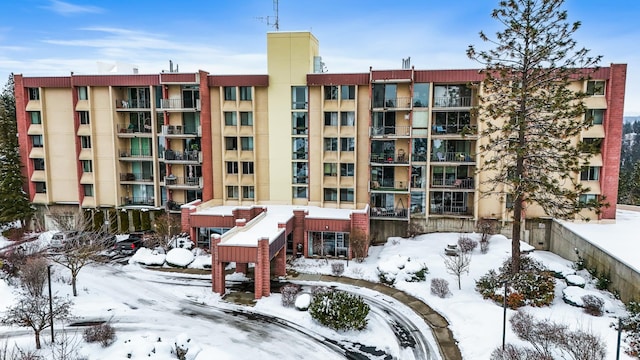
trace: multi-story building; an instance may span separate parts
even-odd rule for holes
[[[317,40],[310,32],[272,32],[267,35],[268,72],[264,75],[217,75],[202,71],[195,73],[164,72],[150,75],[75,75],[56,77],[15,77],[20,151],[32,203],[49,208],[67,206],[103,211],[142,209],[180,214],[180,206],[198,199],[208,206],[246,207],[256,205],[285,205],[367,211],[371,237],[380,239],[389,234],[406,235],[409,223],[427,230],[472,230],[475,222],[486,217],[508,224],[512,200],[507,190],[490,198],[479,195],[481,181],[478,128],[481,124],[470,111],[477,102],[482,76],[477,70],[417,70],[411,67],[394,70],[370,70],[360,73],[338,74],[324,72]],[[592,188],[587,198],[605,196],[611,203],[600,215],[591,214],[592,219],[613,219],[615,214],[626,68],[623,63],[597,69],[590,79],[572,84],[592,95],[585,102],[594,125],[575,140],[599,145],[600,153],[593,156],[586,170],[575,176]],[[534,206],[526,210],[529,218],[541,218],[545,214]],[[211,233],[192,225],[205,243]],[[228,224],[218,226],[222,232],[234,224]]]

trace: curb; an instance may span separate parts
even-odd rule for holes
[[[370,282],[365,280],[327,275],[298,273],[294,275],[287,275],[287,280],[333,282],[367,288],[389,296],[403,303],[420,316],[431,329],[443,360],[462,360],[462,355],[455,339],[449,328],[449,324],[446,319],[422,301],[402,291],[383,284]]]

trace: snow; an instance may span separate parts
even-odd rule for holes
[[[311,303],[312,298],[310,293],[301,293],[296,297],[294,305],[296,309],[308,309]]]
[[[194,257],[193,253],[189,250],[181,248],[174,248],[169,251],[166,255],[166,260],[167,264],[180,267],[186,267],[194,261]]]
[[[568,285],[573,286],[577,286],[582,288],[586,285],[586,281],[582,276],[574,274],[573,274],[571,275],[567,275],[565,278]]]
[[[258,300],[253,308],[228,303],[212,292],[209,271],[203,271],[201,275],[161,272],[136,265],[147,262],[160,263],[159,254],[147,249],[140,249],[132,258],[132,264],[99,264],[85,267],[78,276],[78,297],[71,296],[68,271],[59,265],[53,265],[53,289],[60,296],[73,298],[73,313],[79,321],[106,320],[116,328],[116,341],[105,349],[98,344],[87,344],[80,338],[80,353],[91,360],[122,358],[141,359],[175,359],[175,345],[188,348],[187,358],[195,360],[211,359],[256,358],[287,360],[300,358],[329,360],[344,358],[315,345],[312,339],[325,337],[339,342],[350,341],[375,346],[398,359],[411,359],[406,349],[399,347],[383,316],[370,313],[369,324],[364,331],[335,332],[316,323],[307,312],[281,306],[281,296],[276,293]],[[421,300],[445,317],[465,359],[488,359],[492,351],[502,343],[502,307],[489,300],[484,300],[475,290],[475,281],[489,270],[498,268],[510,255],[511,241],[503,236],[491,236],[488,253],[482,254],[479,248],[473,250],[469,273],[464,273],[461,278],[461,289],[457,289],[457,278],[446,271],[443,260],[446,244],[456,244],[460,233],[433,233],[407,239],[395,237],[390,239],[382,246],[371,247],[368,256],[362,263],[342,260],[295,259],[290,268],[301,273],[332,274],[331,264],[338,261],[345,264],[344,276],[379,283],[377,268],[406,269],[423,264],[429,269],[425,282],[408,282],[401,276],[396,277],[395,287]],[[615,358],[617,334],[609,325],[625,314],[624,305],[609,293],[596,289],[587,272],[575,272],[572,262],[549,252],[535,250],[529,255],[557,273],[567,276],[579,276],[585,280],[585,288],[570,286],[562,279],[556,280],[556,297],[550,307],[524,308],[539,320],[545,319],[594,332],[607,344],[607,359]],[[619,211],[622,215],[616,224],[572,224],[573,228],[587,236],[593,232],[594,237],[588,239],[616,251],[616,256],[637,264],[638,242],[626,241],[625,246],[617,245],[618,239],[633,239],[640,223],[640,215]],[[416,314],[396,300],[371,290],[343,285],[301,282],[301,286],[327,285],[342,286],[346,290],[388,302],[416,324],[416,330],[430,335],[429,326]],[[178,263],[198,268],[212,264],[210,255],[175,248],[165,256]],[[564,303],[563,295],[580,305],[582,295],[590,294],[603,298],[605,313],[600,317],[589,316],[580,308]],[[33,348],[33,336],[31,330],[0,325],[0,337],[27,349]],[[253,318],[230,315],[225,311],[240,311],[277,317],[309,333],[284,330]],[[444,299],[430,293],[429,284],[434,277],[449,280],[451,295]],[[0,314],[18,298],[11,292],[17,288],[0,280]],[[509,326],[507,321],[506,342],[521,344]],[[296,301],[306,305],[312,300],[306,287]],[[245,274],[228,274],[226,282],[247,280]],[[49,345],[45,342],[42,352],[44,358],[51,358]],[[480,234],[466,234],[472,239],[479,240]],[[605,232],[610,245],[598,236]],[[45,245],[47,240],[44,235],[37,241]],[[632,358],[621,352],[621,359],[628,360]],[[56,332],[60,333],[62,324],[56,323]],[[514,310],[507,309],[507,318],[514,314]],[[48,329],[42,336],[48,342]],[[624,224],[635,221],[635,227]],[[76,329],[67,323],[65,329]]]
[[[137,263],[149,266],[160,266],[165,263],[166,255],[158,252],[158,251],[145,248],[139,248],[136,252],[129,260],[130,263]]]

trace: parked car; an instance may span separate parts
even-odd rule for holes
[[[61,248],[66,245],[64,244],[66,243],[73,239],[74,239],[78,236],[78,232],[76,231],[64,231],[62,232],[58,232],[54,234],[53,235],[50,243],[51,247],[57,248]]]
[[[114,245],[114,251],[118,252],[122,254],[132,254],[136,252],[139,248],[143,247],[144,241],[143,237],[141,233],[130,233],[128,238],[118,241]]]

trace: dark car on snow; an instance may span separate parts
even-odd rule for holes
[[[144,238],[141,233],[131,233],[128,238],[116,242],[114,246],[114,250],[122,254],[134,254],[139,248],[143,247],[144,242]]]

